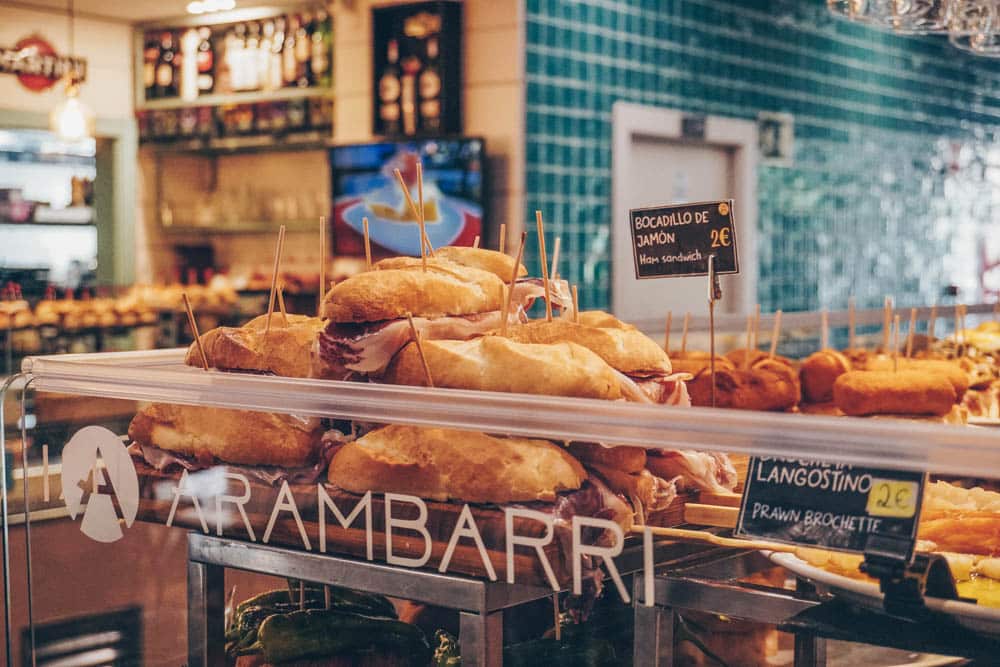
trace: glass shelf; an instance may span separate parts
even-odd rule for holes
[[[945,426],[917,422],[696,408],[678,408],[584,399],[259,376],[201,370],[183,365],[184,349],[159,351],[29,357],[21,365],[36,390],[113,398],[181,403],[379,422],[436,426],[557,439],[590,441],[665,449],[696,449],[808,459],[892,469],[927,471],[964,476],[1000,478],[1000,432],[985,428]]]

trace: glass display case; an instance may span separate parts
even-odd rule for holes
[[[657,405],[593,399],[294,378],[200,369],[196,347],[184,350],[30,357],[5,389],[5,571],[8,660],[92,659],[113,664],[272,664],[305,659],[341,664],[677,664],[697,653],[735,664],[888,664],[907,652],[981,658],[995,654],[1000,627],[990,575],[1000,459],[996,429],[884,419]],[[959,594],[948,595],[909,568],[901,578],[919,582],[907,606],[886,582],[856,569],[870,554],[840,554],[767,541],[727,537],[738,518],[748,465],[773,458],[861,474],[873,469],[928,472],[920,525],[921,548],[946,553]],[[673,472],[671,493],[657,509],[641,504],[585,443],[613,443],[621,461],[639,451],[648,471]],[[76,419],[43,411],[72,397],[105,407]],[[894,647],[898,652],[867,653],[857,643]],[[989,306],[969,308],[973,316],[989,320]],[[862,311],[856,319],[877,322],[877,311]],[[449,453],[439,460],[419,459],[433,450]],[[367,446],[381,455],[356,458]]]

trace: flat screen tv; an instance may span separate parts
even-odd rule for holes
[[[339,255],[364,256],[363,221],[367,217],[373,254],[376,258],[393,255],[420,256],[419,226],[393,173],[398,168],[410,189],[414,202],[418,201],[417,164],[422,163],[425,226],[430,243],[434,248],[450,245],[472,245],[477,234],[484,237],[484,141],[480,138],[459,138],[455,139],[426,139],[337,146],[330,149],[333,202],[333,253]]]

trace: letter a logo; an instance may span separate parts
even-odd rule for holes
[[[70,517],[74,520],[83,508],[81,531],[95,541],[108,543],[117,541],[124,536],[112,495],[117,499],[122,518],[126,527],[131,526],[137,514],[139,498],[138,477],[132,460],[120,437],[104,427],[88,426],[76,432],[63,449],[62,458],[62,476],[63,494]]]

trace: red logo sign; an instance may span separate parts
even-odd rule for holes
[[[85,59],[58,55],[50,43],[38,36],[30,36],[17,42],[13,48],[0,48],[0,73],[8,73],[15,74],[21,84],[30,90],[38,92],[48,89],[69,73],[78,82],[85,80],[87,64]]]

